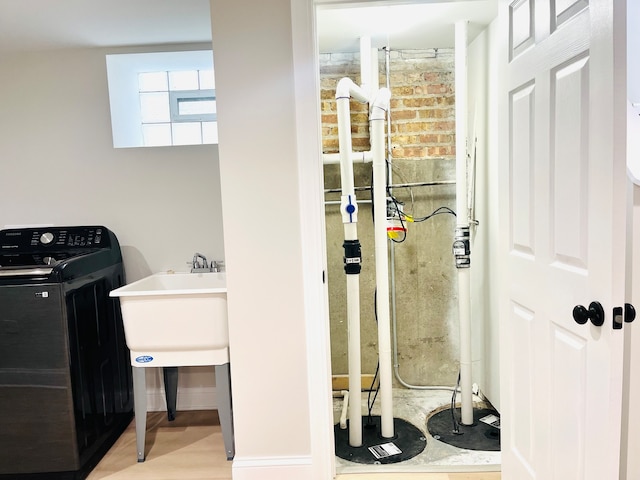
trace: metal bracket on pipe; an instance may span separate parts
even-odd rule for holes
[[[456,263],[456,268],[470,268],[470,230],[468,226],[460,226],[456,227],[454,240],[452,248]]]

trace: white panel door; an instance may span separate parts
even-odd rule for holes
[[[613,308],[624,306],[625,192],[625,110],[624,71],[615,64],[620,53],[624,59],[624,36],[616,22],[624,21],[624,2],[613,0],[503,0],[499,9],[504,73],[501,172],[501,220],[504,234],[505,290],[501,328],[501,385],[503,473],[504,480],[567,480],[571,479],[610,480],[618,478],[622,381],[623,330],[614,329]],[[593,300],[602,304],[605,324],[597,326],[589,320],[583,325],[574,321],[573,308],[580,304],[588,310]]]

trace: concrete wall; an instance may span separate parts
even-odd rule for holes
[[[0,69],[3,73],[0,83],[0,165],[0,226],[34,224],[76,225],[101,224],[113,230],[121,243],[127,280],[133,281],[152,273],[169,269],[186,270],[195,250],[211,258],[224,259],[217,146],[209,145],[157,148],[114,149],[112,145],[105,54],[136,51],[132,49],[75,49],[26,53],[0,57]],[[182,369],[180,406],[190,408],[214,407],[215,403],[213,367]],[[149,383],[151,408],[164,408],[160,384],[151,376]],[[181,48],[212,48],[200,44]],[[189,391],[197,396],[188,401]]]
[[[410,385],[452,385],[457,379],[459,353],[459,336],[456,269],[451,251],[455,220],[452,215],[440,215],[421,223],[408,223],[407,240],[394,245],[399,378]],[[418,50],[390,51],[390,62],[393,183],[441,181],[455,181],[454,61],[452,48]],[[472,278],[473,380],[488,397],[499,404],[497,316],[495,312],[495,238],[497,234],[496,157],[490,153],[490,38],[487,30],[474,39],[469,48],[468,132],[471,139],[470,153],[476,164],[475,217],[480,224],[473,231]],[[337,204],[327,204],[326,211],[331,326],[332,374],[347,374],[346,295],[342,256],[343,228]],[[360,212],[358,230],[363,252],[363,269],[360,276],[361,292],[363,373],[374,374],[377,358],[377,329],[374,316],[375,268],[373,261],[373,226],[369,191],[358,192]],[[337,81],[346,75],[359,83],[359,53],[320,54],[323,153],[338,152],[335,89]],[[455,184],[394,190],[394,194],[405,204],[405,212],[423,217],[442,206],[455,209]],[[368,118],[365,106],[351,100],[353,151],[369,150]],[[340,165],[324,165],[325,189],[340,190]],[[371,186],[371,164],[354,163],[355,186]],[[381,85],[386,83],[384,52],[380,52],[378,60]],[[340,193],[326,193],[327,202],[338,200]]]
[[[457,379],[459,352],[456,272],[451,247],[455,225],[455,216],[443,213],[423,222],[408,223],[407,236],[400,235],[394,244],[396,308],[399,374],[401,381],[414,385],[454,385]],[[393,172],[392,184],[455,180],[454,58],[452,49],[394,51],[390,52],[390,84],[392,95],[390,110]],[[328,271],[331,313],[332,369],[334,374],[347,374],[346,282],[343,267],[343,226],[338,204],[328,204],[326,208]],[[375,272],[371,191],[356,192],[359,201],[358,234],[362,246],[363,262],[360,285],[363,373],[375,374],[377,358],[377,328],[374,310]],[[320,55],[320,65],[324,153],[338,152],[335,89],[340,78],[347,76],[359,84],[360,55],[342,53]],[[417,218],[427,216],[440,207],[455,209],[455,184],[392,189],[393,194],[404,206],[404,212]],[[351,100],[351,127],[355,152],[369,150],[369,138],[367,106]],[[325,195],[328,201],[340,199],[340,165],[325,165],[325,188],[339,191]],[[355,187],[371,186],[371,164],[355,163],[354,169]],[[384,51],[378,55],[380,85],[386,84]]]

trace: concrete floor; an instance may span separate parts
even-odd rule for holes
[[[411,390],[403,388],[393,388],[393,407],[394,417],[408,421],[421,430],[427,439],[427,445],[422,453],[406,461],[393,464],[379,465],[368,465],[351,462],[336,456],[336,473],[341,474],[383,472],[445,472],[500,471],[501,453],[460,449],[432,438],[427,431],[426,424],[428,417],[435,411],[446,405],[450,404],[452,392],[444,390]],[[339,422],[343,402],[342,398],[334,398],[334,424]],[[362,396],[363,416],[367,411],[367,393],[363,392]],[[372,415],[380,415],[379,397],[372,411]],[[481,401],[478,397],[473,401]]]

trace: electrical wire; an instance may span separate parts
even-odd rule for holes
[[[389,168],[387,170],[386,191],[389,199],[393,202],[403,233],[402,239],[390,238],[394,243],[403,243],[407,238],[407,233],[406,222],[421,223],[437,215],[446,214],[456,215],[455,211],[448,207],[444,206],[439,207],[430,214],[426,216],[417,218],[404,212],[401,207],[401,204],[392,192],[392,188],[389,184]],[[368,415],[367,416],[367,425],[372,427],[372,412],[380,387],[379,383],[376,387],[376,382],[378,378],[380,364],[378,359],[376,369],[372,382],[369,389],[367,400]],[[454,408],[456,395],[460,385],[460,373],[459,373],[456,387],[453,388],[452,405],[452,416],[454,427],[454,433],[459,433],[459,427],[454,414]],[[373,189],[371,189],[371,208],[372,220],[375,225],[375,207],[373,195]],[[377,288],[374,291],[374,317],[377,325]],[[413,189],[410,187],[403,187],[408,189],[411,201],[412,211],[414,206],[414,200]],[[386,159],[387,166],[397,170],[390,161]],[[371,183],[373,186],[373,171],[372,173]],[[402,174],[398,171],[397,174],[402,178]],[[373,400],[371,397],[373,392]]]
[[[419,217],[417,218],[410,215],[406,215],[404,216],[412,222],[417,223],[425,221],[437,215],[444,214],[450,214],[456,217],[456,213],[450,208],[445,206],[441,206],[435,210],[430,214],[424,217]]]
[[[367,425],[373,425],[372,420],[372,412],[379,390],[379,383],[375,388],[375,392],[372,400],[371,397],[372,393],[374,390],[374,386],[376,385],[376,381],[379,374],[379,368],[380,364],[378,360],[377,364],[376,369],[371,385],[369,389],[367,401],[368,412],[367,419]]]
[[[451,402],[451,407],[450,409],[453,426],[453,433],[457,435],[464,434],[459,429],[459,424],[455,416],[455,403],[458,389],[459,389],[461,378],[461,374],[459,370],[456,386],[453,392]]]
[[[403,234],[402,238],[399,239],[395,238],[389,238],[395,243],[401,243],[405,241],[407,237],[407,229],[405,224],[404,215],[396,198],[391,194],[391,189],[387,187],[387,193],[394,204],[402,228]]]

